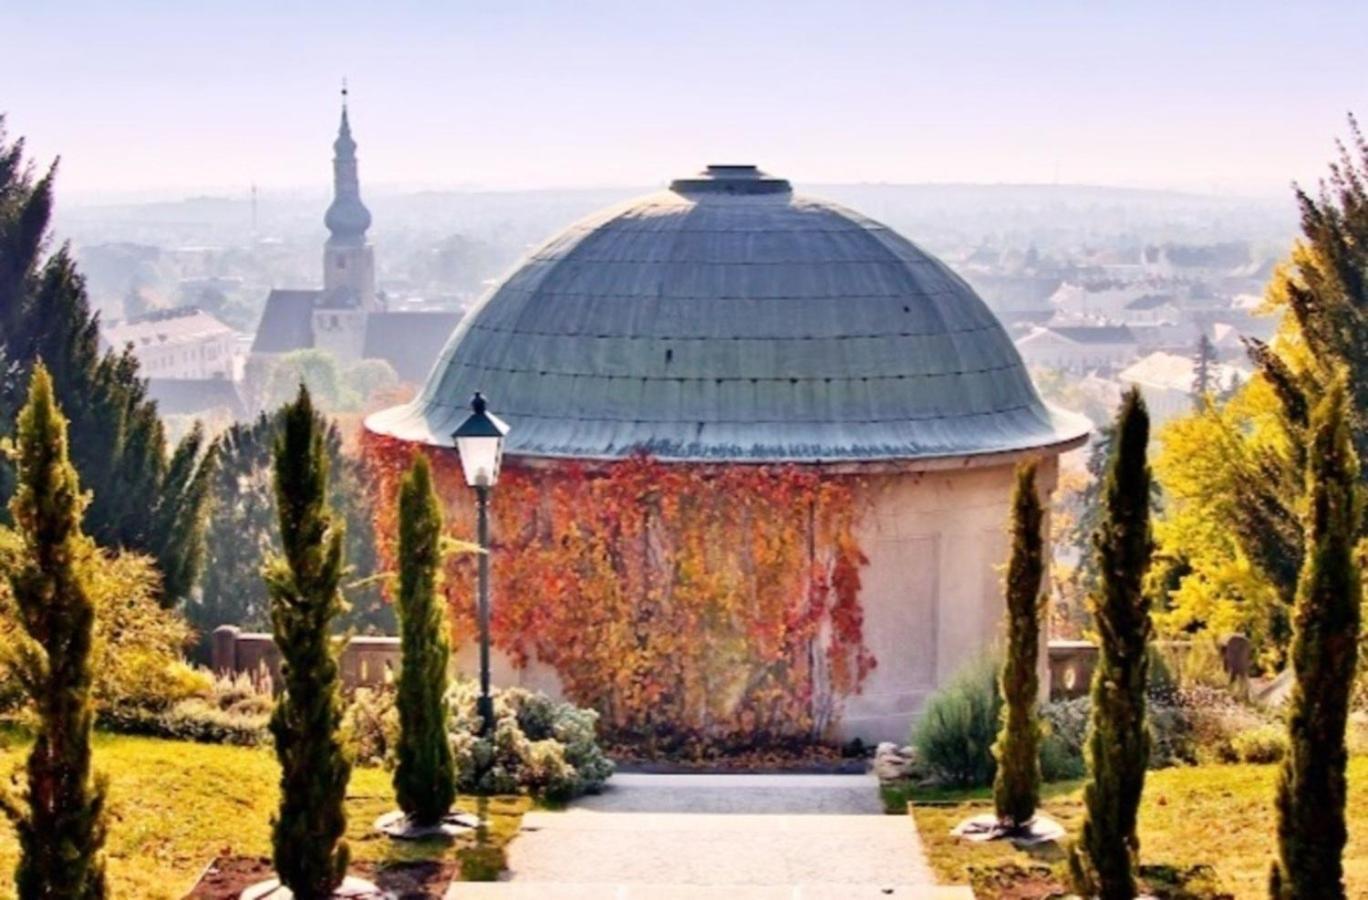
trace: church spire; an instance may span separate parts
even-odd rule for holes
[[[348,87],[344,79],[341,91],[341,118],[337,137],[334,143],[334,198],[325,215],[325,223],[331,234],[329,244],[365,244],[365,233],[371,223],[371,216],[360,197],[355,141],[352,137],[348,112]]]

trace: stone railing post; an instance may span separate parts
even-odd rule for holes
[[[238,627],[230,625],[221,625],[212,631],[211,646],[211,668],[215,673],[232,675],[237,673],[237,644],[240,631]]]

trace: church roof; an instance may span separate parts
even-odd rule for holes
[[[375,414],[366,423],[372,431],[447,447],[477,388],[511,427],[506,453],[536,457],[610,459],[645,451],[665,460],[799,461],[912,460],[1018,451],[1072,443],[1086,433],[1086,424],[1045,408],[1003,327],[969,286],[942,263],[885,226],[833,204],[795,195],[787,183],[745,166],[725,166],[675,183],[671,189],[598,214],[553,237],[477,305],[456,330],[420,396],[412,403]]]
[[[373,312],[367,316],[363,358],[387,360],[404,382],[418,383],[429,374],[446,341],[461,319],[461,313],[444,311],[420,311],[398,312]]]
[[[287,290],[273,289],[268,296],[254,339],[251,352],[277,354],[313,347],[313,331],[312,318],[313,310],[323,292],[319,290]]]

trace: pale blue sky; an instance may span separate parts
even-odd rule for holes
[[[375,185],[511,187],[658,183],[713,161],[752,162],[798,181],[1080,182],[1263,193],[1283,191],[1289,179],[1319,177],[1351,108],[1368,117],[1368,3],[1136,2],[929,3],[887,0],[805,2],[517,2],[378,2],[15,0],[1,4],[5,50],[0,56],[0,108],[41,157],[61,153],[67,191],[240,189],[320,186],[326,182],[339,79],[349,77],[364,181]]]

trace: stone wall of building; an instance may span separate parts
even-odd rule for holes
[[[861,574],[865,640],[878,661],[860,693],[847,700],[840,726],[840,738],[906,743],[912,724],[929,696],[968,663],[990,652],[1000,639],[1003,625],[1002,572],[1009,550],[1008,522],[1015,467],[1009,463],[868,476],[864,486],[866,507],[858,539],[869,562]],[[1042,457],[1038,485],[1046,498],[1054,487],[1058,471],[1055,456]]]

